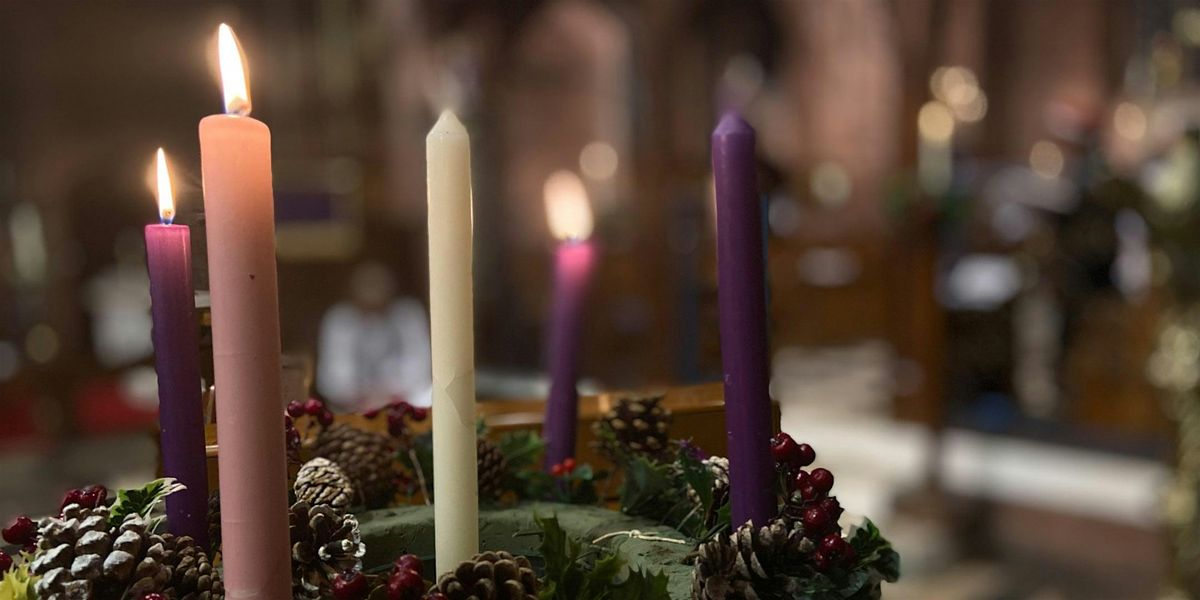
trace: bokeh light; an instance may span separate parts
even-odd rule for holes
[[[1049,179],[1058,178],[1062,173],[1065,161],[1062,151],[1056,144],[1047,140],[1042,140],[1037,142],[1032,146],[1029,157],[1030,168],[1038,175]]]
[[[952,137],[955,128],[954,115],[947,105],[939,101],[928,101],[920,110],[918,114],[918,130],[923,139],[935,142],[946,142]]]
[[[603,180],[612,178],[616,173],[619,166],[619,157],[617,152],[611,144],[599,141],[594,141],[584,146],[580,153],[579,160],[580,169],[583,175],[594,180]]]

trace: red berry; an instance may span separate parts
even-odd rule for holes
[[[821,500],[819,506],[827,512],[832,520],[835,522],[840,518],[844,511],[836,497],[831,496]]]
[[[313,416],[319,416],[324,410],[324,404],[318,398],[309,398],[304,404],[304,413]]]
[[[563,475],[565,468],[562,463],[556,463],[551,468],[551,474],[555,477],[559,477]]]
[[[832,564],[842,564],[854,558],[855,552],[852,546],[838,533],[830,533],[821,540],[818,551],[822,553]]]
[[[90,508],[95,508],[103,504],[107,498],[107,488],[101,484],[96,484],[82,489],[81,498],[81,505]]]
[[[574,471],[576,467],[576,462],[574,458],[569,457],[563,460],[563,467],[566,473],[570,473]]]
[[[82,490],[75,488],[77,489],[72,489],[66,492],[60,505],[60,512],[70,504],[78,504],[82,505]]]
[[[810,474],[802,469],[800,469],[793,476],[791,483],[791,490],[800,490],[809,485],[810,483]]]
[[[411,600],[420,597],[425,588],[425,584],[422,576],[415,571],[410,569],[405,569],[401,570],[394,570],[390,577],[387,588],[389,600]]]
[[[305,403],[298,401],[290,401],[286,408],[286,413],[292,417],[298,418],[306,414],[306,410]]]
[[[814,486],[810,482],[799,489],[800,494],[803,501],[808,502],[819,500],[821,497],[821,492]]]
[[[13,558],[8,554],[0,549],[0,579],[2,579],[4,572],[8,571],[12,567],[13,563]]]
[[[449,600],[449,597],[443,593],[439,591],[432,591],[424,596],[424,600]]]
[[[365,575],[359,571],[346,571],[338,575],[334,580],[332,586],[333,597],[337,600],[361,600],[367,596],[368,586]]]
[[[822,468],[816,468],[811,473],[811,479],[812,485],[818,489],[821,493],[826,494],[831,490],[834,484],[834,476],[829,470]]]
[[[819,544],[819,549],[828,554],[839,551],[846,542],[839,533],[831,533],[822,538]]]
[[[771,438],[770,444],[773,457],[777,464],[792,466],[798,466],[799,452],[799,447],[795,441],[789,434],[782,432]]]
[[[815,567],[820,571],[828,571],[833,565],[833,561],[828,558],[822,551],[819,550],[812,553],[812,559]]]
[[[808,443],[802,443],[798,445],[798,462],[799,466],[809,466],[815,461],[816,455],[814,450]]]
[[[406,570],[405,569],[413,571],[420,575],[423,575],[423,564],[420,558],[413,554],[403,554],[394,561],[394,569],[397,570]]]
[[[363,413],[363,417],[369,419],[373,419],[377,417],[382,411],[382,409],[376,408],[375,409],[371,409]]]
[[[15,518],[8,527],[4,528],[0,533],[5,541],[15,545],[24,545],[30,543],[36,538],[37,532],[37,527],[30,517],[22,515]]]
[[[831,523],[829,514],[823,509],[817,506],[806,508],[802,514],[802,522],[807,532],[814,537],[818,534],[823,533],[828,529]]]
[[[425,420],[428,416],[428,409],[423,407],[412,407],[410,411],[410,417],[413,421],[417,422],[421,422]]]
[[[322,427],[327,427],[331,426],[334,422],[335,418],[333,413],[327,409],[323,409],[317,414],[318,421]]]

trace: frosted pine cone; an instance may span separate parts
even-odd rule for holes
[[[355,492],[354,485],[337,464],[325,458],[317,457],[307,462],[299,469],[294,486],[297,500],[306,502],[312,506],[327,505],[341,513],[347,512],[352,502]]]

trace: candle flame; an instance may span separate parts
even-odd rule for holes
[[[218,27],[218,53],[225,108],[225,113],[245,116],[251,112],[251,102],[244,60],[239,43],[232,29],[227,25],[223,23]]]
[[[164,151],[160,146],[156,153],[157,197],[161,223],[168,224],[172,223],[176,213],[170,176]]]
[[[584,240],[590,237],[593,230],[593,216],[588,200],[586,189],[578,176],[568,171],[556,171],[544,183],[544,196],[548,222],[552,235],[561,240]]]

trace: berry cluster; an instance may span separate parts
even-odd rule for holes
[[[423,422],[428,416],[428,409],[414,406],[402,399],[398,399],[381,408],[371,410],[363,414],[364,418],[372,419],[376,418],[382,414],[386,414],[389,434],[398,439],[406,439],[409,434],[408,421]]]
[[[574,458],[569,457],[560,462],[551,466],[550,472],[552,476],[557,477],[569,476],[576,469],[577,465]]]
[[[29,516],[21,515],[14,519],[9,526],[0,531],[0,535],[8,543],[22,547],[22,551],[32,553],[36,548],[38,537],[38,526]],[[8,570],[4,565],[4,559],[0,557],[0,571]],[[11,556],[7,563],[11,565]]]
[[[388,600],[420,600],[428,587],[423,577],[423,564],[418,556],[411,554],[403,554],[395,560],[387,581],[386,590]]]
[[[286,411],[289,416],[296,419],[306,415],[314,417],[319,424],[323,427],[329,427],[334,421],[334,414],[325,406],[324,402],[316,398],[311,398],[304,402],[293,401],[288,404]]]
[[[817,546],[810,556],[816,569],[824,571],[851,563],[855,557],[853,547],[841,536],[841,528],[838,521],[844,510],[835,496],[830,495],[834,482],[834,474],[823,467],[805,471],[816,460],[816,453],[809,444],[796,442],[788,433],[779,433],[771,439],[771,449],[778,471],[784,479],[787,495],[784,511],[787,516],[802,521],[806,537],[811,538]]]
[[[69,504],[77,504],[84,508],[93,509],[104,504],[107,499],[108,491],[105,486],[99,484],[95,484],[84,488],[75,488],[66,492],[60,504],[60,514]]]

